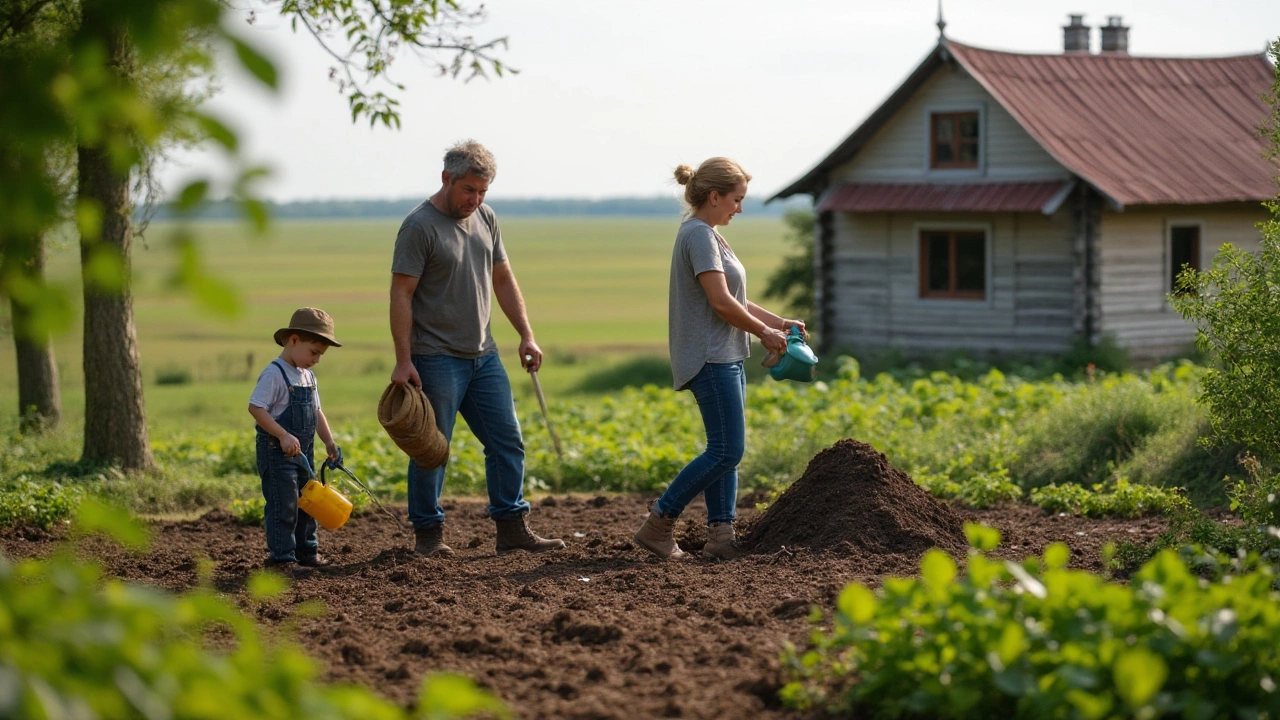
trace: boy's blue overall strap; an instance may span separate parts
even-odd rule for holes
[[[272,361],[272,365],[277,367],[281,374],[285,382],[287,387],[292,391],[293,386],[290,382],[286,371],[284,367],[281,363],[277,362],[278,358]]]

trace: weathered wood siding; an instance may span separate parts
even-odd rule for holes
[[[831,304],[830,327],[824,329],[827,347],[857,351],[896,348],[911,354],[960,349],[981,353],[1056,353],[1068,347],[1073,337],[1073,282],[1072,223],[1068,212],[1060,211],[1050,218],[1038,213],[996,214],[966,213],[835,213],[834,240],[827,262],[833,264],[833,280],[823,301]],[[919,298],[918,234],[921,227],[984,227],[989,233],[987,298],[983,301]]]
[[[1255,224],[1267,218],[1266,209],[1252,203],[1232,206],[1128,208],[1121,212],[1103,212],[1100,224],[1100,262],[1101,332],[1111,335],[1137,359],[1157,359],[1186,349],[1194,341],[1194,327],[1182,319],[1165,300],[1169,291],[1168,226],[1175,224],[1200,224],[1200,264],[1207,269],[1221,244],[1228,243],[1250,250],[1258,249],[1260,236]]]
[[[1066,178],[1070,175],[967,73],[955,66],[945,66],[938,70],[892,118],[875,134],[852,160],[833,171],[830,177],[833,184],[841,182],[891,182],[898,183],[963,181],[1004,182]],[[928,170],[926,148],[929,135],[927,117],[930,110],[960,109],[981,108],[984,127],[984,164],[979,170]]]

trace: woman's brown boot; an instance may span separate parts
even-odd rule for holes
[[[727,560],[740,557],[743,553],[736,543],[734,528],[732,522],[712,524],[708,528],[708,540],[702,552],[705,557],[722,560]]]
[[[682,559],[685,554],[679,547],[674,538],[674,527],[676,518],[665,518],[658,513],[655,503],[642,526],[633,537],[634,541],[643,548],[664,559]]]

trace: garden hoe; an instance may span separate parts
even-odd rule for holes
[[[545,398],[537,375],[537,371],[532,369],[532,355],[525,355],[526,366],[529,370],[535,392],[547,430],[553,442],[554,448],[559,459],[563,462],[563,455],[559,438],[553,429],[548,414]]]

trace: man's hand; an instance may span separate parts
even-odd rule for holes
[[[299,454],[301,449],[299,440],[293,435],[287,432],[284,437],[280,439],[281,448],[284,454],[288,457],[293,457]]]
[[[543,357],[542,351],[532,337],[521,340],[519,348],[519,356],[524,367],[529,372],[533,372],[539,370]]]
[[[412,362],[397,363],[391,378],[392,382],[398,385],[403,385],[407,382],[420,389],[422,388],[422,383],[418,372]]]

